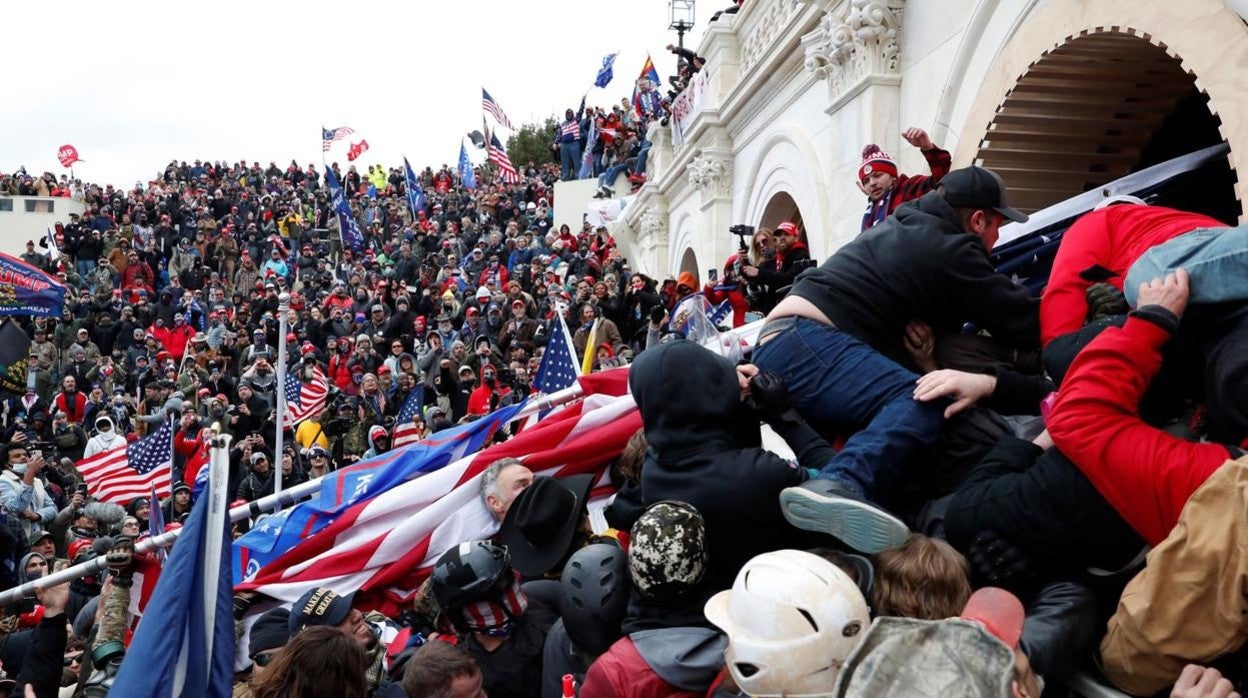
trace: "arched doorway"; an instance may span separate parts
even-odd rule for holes
[[[1048,51],[1026,69],[998,107],[976,153],[976,162],[998,172],[1009,186],[1013,205],[1029,213],[1171,158],[1222,142],[1221,121],[1208,107],[1209,100],[1179,58],[1144,36],[1122,28],[1080,33]],[[1178,200],[1167,200],[1167,205],[1203,212],[1228,222],[1235,222],[1241,210],[1235,191],[1235,173],[1227,162],[1201,171]]]
[[[786,192],[778,192],[768,201],[761,218],[756,228],[768,228],[774,230],[776,226],[783,222],[788,221],[795,223],[801,233],[802,241],[808,245],[807,233],[799,207],[791,195]]]
[[[687,248],[682,255],[679,271],[681,273],[688,272],[692,273],[697,280],[700,288],[701,282],[701,276],[699,269],[695,252],[692,248]]]

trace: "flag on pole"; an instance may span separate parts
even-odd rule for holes
[[[575,360],[571,334],[561,313],[556,313],[558,320],[558,329],[548,341],[534,384],[541,393],[551,394],[572,386],[581,374],[580,367]]]
[[[210,497],[193,507],[189,519],[160,576],[126,655],[142,660],[123,662],[109,694],[122,696],[148,696],[228,698],[232,692],[235,643],[231,586],[231,562],[229,554],[226,496],[226,472],[214,461]]]
[[[173,424],[171,420],[161,425],[155,432],[125,447],[103,452],[79,461],[76,466],[86,482],[89,492],[96,500],[124,505],[137,498],[149,496],[153,488],[160,498],[170,494],[171,472],[173,457]],[[154,509],[159,504],[154,500],[151,504]]]
[[[419,181],[406,157],[404,157],[405,183],[405,190],[410,212],[415,220],[418,211],[424,210],[426,203],[424,193]]]
[[[656,92],[661,85],[661,81],[658,72],[653,63],[649,54],[647,54],[647,59],[637,80],[648,79],[652,84]],[[635,112],[639,115],[644,114],[641,97],[641,92],[635,84],[632,99]]]
[[[586,375],[591,373],[597,349],[597,336],[601,321],[601,318],[596,318],[593,323],[588,334],[584,355],[582,359],[581,374]]]
[[[337,178],[330,167],[326,165],[326,183],[330,190],[332,206],[338,218],[340,233],[345,244],[357,252],[363,249],[364,242],[362,233],[357,222],[351,212],[343,191]]]
[[[474,422],[444,430],[404,449],[395,449],[331,473],[322,480],[321,489],[309,500],[258,520],[255,526],[234,544],[236,583],[254,577],[267,566],[272,564],[306,538],[327,527],[345,511],[359,502],[377,496],[409,480],[424,476],[481,449],[489,440],[499,426],[506,423],[523,407],[523,403],[498,410]]]
[[[355,133],[353,129],[344,126],[330,130],[322,127],[322,146],[323,152],[328,152],[331,148],[333,142],[340,140],[349,135]]]
[[[595,157],[594,149],[599,138],[599,132],[596,121],[591,119],[586,145],[582,154],[582,161],[579,166],[578,179],[588,179],[593,173],[593,165]]]
[[[164,533],[165,526],[163,510],[159,503],[159,498],[155,486],[151,487],[151,493],[149,501],[149,536],[154,538]],[[167,560],[167,549],[163,548],[159,548],[155,553],[162,564]],[[207,471],[209,469],[205,468],[201,470]]]
[[[289,603],[314,586],[325,586],[339,593],[357,592],[356,605],[393,615],[408,603],[441,554],[461,541],[488,538],[499,526],[480,499],[480,476],[490,463],[505,457],[519,457],[536,475],[564,477],[583,473],[602,474],[607,463],[620,454],[629,438],[642,426],[636,404],[627,390],[627,369],[615,369],[579,379],[588,397],[507,441],[406,482],[346,509],[321,531],[301,541],[246,582],[236,587],[237,591],[254,590]],[[609,493],[609,488],[596,487],[595,496]]]
[[[395,428],[392,440],[392,448],[397,449],[410,443],[414,443],[420,439],[420,432],[415,422],[416,418],[421,416],[423,408],[424,383],[412,389],[402,405],[397,415]]]
[[[515,128],[497,103],[484,88],[482,88],[483,100],[483,110],[492,116],[496,123],[514,132]]]
[[[324,409],[329,390],[327,378],[318,365],[313,365],[311,378],[305,381],[294,371],[287,374],[285,385],[286,410],[284,428],[291,428]]]
[[[458,162],[458,168],[462,184],[465,188],[472,189],[476,188],[475,174],[467,153],[466,148],[461,141],[461,150]]]
[[[613,64],[618,54],[618,52],[607,55],[603,58],[602,65],[597,74],[594,84],[596,87],[605,88],[613,78]]]
[[[360,142],[349,145],[347,157],[349,162],[357,159],[365,152],[369,150],[369,145],[366,139],[362,139]]]
[[[520,182],[521,178],[509,158],[501,143],[499,141],[496,134],[491,133],[489,140],[488,157],[489,161],[497,165],[499,169],[501,180],[506,183],[515,183]]]

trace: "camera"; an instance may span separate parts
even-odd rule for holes
[[[755,231],[755,227],[743,224],[730,226],[729,230],[730,234],[743,237],[752,236]]]

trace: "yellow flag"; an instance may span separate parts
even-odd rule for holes
[[[582,366],[582,375],[589,375],[592,371],[597,346],[596,339],[597,332],[601,319],[595,319],[588,336]]]

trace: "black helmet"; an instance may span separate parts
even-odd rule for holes
[[[621,635],[621,623],[625,616],[629,602],[630,582],[627,554],[618,546],[609,544],[593,544],[580,549],[570,557],[564,568],[561,579],[560,611],[569,637],[576,647],[593,655],[603,654]]]
[[[436,563],[432,575],[432,590],[440,608],[445,611],[459,609],[470,603],[490,597],[508,587],[514,581],[515,577],[506,548],[490,541],[474,541],[463,543],[446,551]]]

